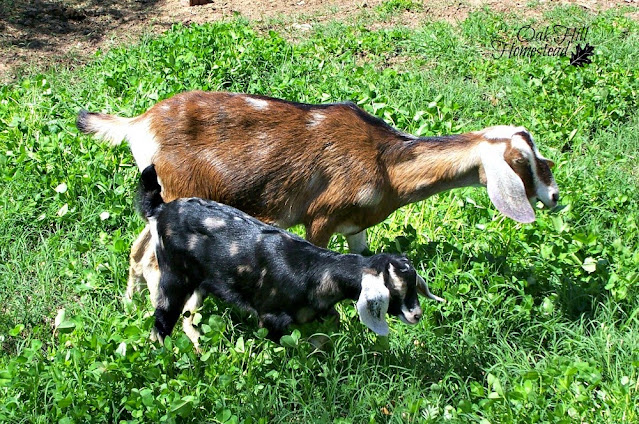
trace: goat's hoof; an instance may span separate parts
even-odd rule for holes
[[[156,328],[154,328],[151,330],[150,337],[150,341],[154,343],[157,342],[162,346],[164,345],[164,341],[163,338],[158,332]]]

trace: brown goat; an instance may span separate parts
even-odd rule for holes
[[[127,140],[140,171],[154,162],[166,201],[192,196],[210,199],[233,206],[267,223],[286,228],[296,224],[305,224],[307,240],[326,248],[332,233],[345,234],[352,252],[362,252],[367,248],[365,229],[378,223],[400,207],[449,189],[480,184],[487,186],[490,199],[503,214],[521,222],[534,222],[535,214],[531,205],[537,198],[549,207],[557,206],[558,189],[550,169],[554,165],[539,153],[529,132],[524,127],[498,126],[464,134],[421,138],[400,132],[352,103],[312,105],[259,96],[231,93],[194,91],[179,94],[160,102],[141,115],[131,118],[81,111],[76,122],[79,129],[115,144]],[[133,245],[128,296],[148,275],[157,276],[157,268],[147,228]]]

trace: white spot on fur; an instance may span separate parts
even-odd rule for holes
[[[249,265],[241,265],[237,267],[237,273],[240,274],[244,273],[248,273],[252,272],[253,268]]]
[[[149,226],[151,233],[153,245],[155,246],[155,249],[157,249],[159,245],[159,237],[157,227],[157,219],[151,216],[148,220]]]
[[[233,257],[237,255],[239,251],[239,247],[238,243],[234,241],[235,242],[231,242],[229,246],[229,253],[231,257]]]
[[[141,171],[151,164],[153,158],[159,147],[152,132],[151,132],[148,119],[126,118],[114,116],[107,118],[103,118],[98,115],[89,115],[87,124],[90,130],[95,133],[96,137],[107,141],[113,145],[119,145],[125,138],[128,142],[132,153],[138,167]]]
[[[363,206],[377,206],[380,202],[382,198],[382,194],[375,186],[371,184],[367,184],[360,189],[357,194],[355,200],[357,203]]]
[[[187,248],[192,251],[197,249],[198,243],[199,243],[199,239],[200,237],[194,234],[192,234],[188,236]]]
[[[257,282],[257,287],[260,288],[263,284],[267,274],[267,269],[265,268],[263,268],[260,273],[260,276]]]
[[[318,297],[323,298],[327,298],[338,289],[336,282],[333,279],[329,270],[323,272],[320,280],[320,284],[318,288]]]
[[[326,118],[326,114],[319,112],[312,112],[311,114],[311,118],[308,122],[307,126],[310,128],[316,127],[320,125]]]
[[[159,285],[159,279],[158,281],[158,289],[155,298],[155,305],[156,309],[161,309],[165,310],[167,309],[169,304],[167,296],[165,294],[162,289]]]
[[[203,224],[206,229],[211,230],[222,228],[226,225],[226,222],[222,219],[220,218],[208,217],[203,220]]]
[[[201,154],[202,159],[205,159],[210,165],[212,167],[220,174],[225,175],[231,173],[228,164],[219,158],[217,153],[215,150],[211,150],[205,149]]]
[[[250,97],[244,97],[245,101],[250,105],[256,109],[260,110],[264,110],[268,109],[269,103],[267,100],[254,98]]]
[[[250,153],[253,158],[258,166],[259,166],[261,160],[267,160],[271,155],[274,149],[274,145],[271,141],[269,134],[264,132],[261,132],[254,136],[254,137],[257,142],[253,144]]]

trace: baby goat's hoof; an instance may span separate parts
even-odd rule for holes
[[[163,346],[164,345],[164,341],[163,338],[158,332],[156,328],[154,328],[151,330],[150,337],[151,342],[156,343],[154,342],[159,342],[159,344]]]

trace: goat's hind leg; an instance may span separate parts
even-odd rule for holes
[[[129,257],[130,261],[129,273],[125,300],[131,300],[135,292],[140,290],[146,285],[146,281],[144,273],[147,259],[148,259],[148,250],[151,249],[151,235],[150,228],[148,224],[133,243]]]

